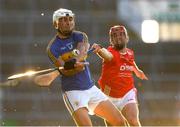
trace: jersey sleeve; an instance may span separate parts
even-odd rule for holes
[[[128,62],[133,65],[134,63],[134,51],[130,49],[126,49],[128,50],[128,55],[129,53],[128,58]]]
[[[88,43],[88,35],[87,37],[86,33],[78,31],[75,31],[74,34],[73,39],[74,37],[75,42],[82,43],[82,42],[87,43]]]
[[[61,65],[59,59],[58,61],[59,55],[59,54],[56,48],[58,48],[53,44],[54,40],[53,38],[49,43],[47,47],[47,53],[49,58],[54,65],[58,67]]]
[[[88,43],[88,37],[84,32],[83,34],[83,41],[84,43]]]
[[[133,58],[133,62],[135,59],[134,52],[132,51],[133,56],[132,60]]]
[[[134,54],[134,51],[130,49],[128,50],[130,51],[132,55],[131,54],[131,59],[133,62],[135,58]]]

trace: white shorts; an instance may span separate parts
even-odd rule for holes
[[[125,107],[124,106],[130,103],[137,103],[136,89],[134,88],[132,89],[128,92],[121,98],[117,98],[109,97],[108,95],[109,100],[120,110],[121,110]]]
[[[63,98],[66,105],[66,106],[71,114],[72,115],[74,111],[75,111],[80,108],[85,107],[88,109],[90,115],[93,115],[94,113],[94,111],[96,107],[100,102],[108,100],[108,97],[99,89],[95,86],[91,87],[90,89],[86,90],[79,90],[67,91],[63,94]]]

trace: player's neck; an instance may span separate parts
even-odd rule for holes
[[[126,53],[126,47],[125,47],[122,49],[118,51],[123,54]]]
[[[58,33],[57,36],[61,39],[65,39],[69,37],[70,36],[61,35],[63,34]]]

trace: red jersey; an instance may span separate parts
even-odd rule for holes
[[[125,53],[121,53],[110,46],[109,46],[107,50],[111,52],[113,56],[113,58],[112,60],[107,62],[103,62],[102,68],[102,72],[101,76],[99,80],[99,84],[101,89],[106,95],[117,98],[123,97],[130,89],[134,88],[134,83],[133,74],[132,74],[134,63],[133,65],[134,59],[134,52],[130,49],[126,48],[126,52]]]

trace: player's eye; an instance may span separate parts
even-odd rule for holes
[[[69,17],[69,21],[73,21],[73,17]]]

